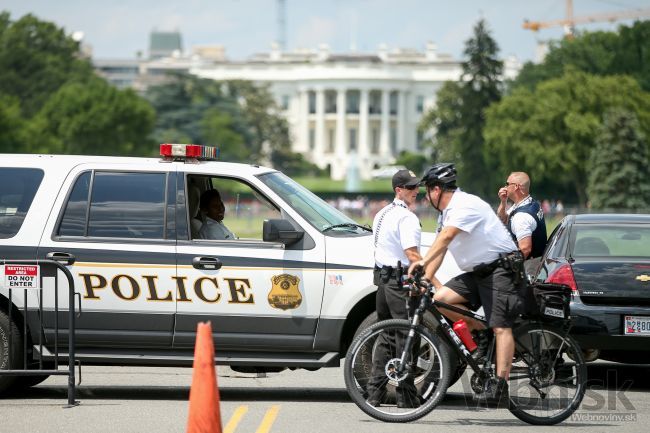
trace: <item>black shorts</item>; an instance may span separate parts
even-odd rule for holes
[[[524,291],[524,285],[515,285],[512,272],[498,266],[492,273],[480,276],[473,272],[461,274],[448,281],[445,285],[467,300],[466,305],[473,310],[483,306],[489,327],[512,328],[514,321],[519,314],[523,313],[524,305],[523,299]]]

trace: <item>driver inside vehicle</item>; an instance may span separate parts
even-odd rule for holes
[[[213,240],[233,240],[238,238],[223,224],[225,212],[225,207],[221,198],[219,191],[215,189],[211,189],[206,191],[201,195],[200,204],[201,211],[205,214],[206,218],[199,232],[199,238]]]

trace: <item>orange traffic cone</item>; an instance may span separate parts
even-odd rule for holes
[[[216,378],[211,323],[198,323],[193,364],[193,378],[190,392],[189,411],[187,433],[222,433],[220,409],[220,398]]]

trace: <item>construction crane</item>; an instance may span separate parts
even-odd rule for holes
[[[631,19],[650,16],[650,8],[638,9],[625,11],[606,13],[599,13],[575,17],[573,14],[573,0],[566,0],[566,18],[547,21],[533,21],[525,20],[522,28],[534,31],[547,28],[556,27],[564,27],[566,36],[572,37],[575,25],[578,24],[607,21],[611,22],[619,20]]]

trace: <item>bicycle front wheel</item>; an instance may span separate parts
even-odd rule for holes
[[[347,391],[353,401],[362,411],[376,419],[387,422],[408,422],[421,418],[434,409],[444,396],[449,383],[451,370],[448,348],[424,326],[419,325],[412,329],[409,321],[396,319],[379,322],[365,330],[353,341],[347,353],[344,365],[344,375]]]
[[[554,425],[568,418],[579,406],[584,396],[587,378],[587,370],[579,344],[563,330],[551,325],[533,322],[514,329],[515,348],[515,357],[511,371],[509,387],[510,399],[510,411],[518,418],[533,425]]]

